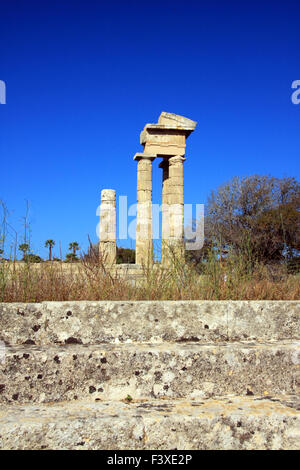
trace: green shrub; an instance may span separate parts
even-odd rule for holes
[[[22,261],[29,263],[39,263],[43,262],[43,260],[39,255],[33,254],[25,254],[23,257]]]

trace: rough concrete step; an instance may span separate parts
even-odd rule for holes
[[[270,399],[258,397],[235,397],[216,400],[190,401],[176,401],[166,400],[143,402],[135,402],[128,404],[120,402],[78,402],[42,405],[27,405],[1,406],[0,411],[0,449],[105,449],[109,450],[126,449],[164,449],[192,450],[209,449],[249,449],[300,449],[300,425],[299,400],[292,396],[283,396]]]
[[[266,341],[284,339],[300,339],[300,302],[296,301],[141,301],[134,302],[120,301],[77,302],[46,302],[38,304],[14,304],[0,303],[0,339],[11,345],[27,343],[41,345],[62,343],[75,340],[84,344],[93,344],[105,342],[157,342],[168,341],[173,342],[196,341],[207,342],[253,340]]]
[[[90,346],[74,345],[50,347],[24,346],[10,347],[6,349],[4,359],[0,365],[0,402],[14,403],[39,402],[89,399],[120,400],[129,395],[133,398],[157,398],[161,397],[197,399],[207,397],[227,395],[266,395],[298,393],[299,387],[300,341],[283,341],[270,343],[242,343],[204,344],[195,343],[181,344],[175,343],[155,344],[106,344]]]

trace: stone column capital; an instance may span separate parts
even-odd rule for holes
[[[177,156],[173,156],[168,159],[169,163],[169,165],[174,165],[178,163],[182,163],[187,159],[183,156],[175,155]]]
[[[143,152],[139,153],[136,153],[133,158],[134,160],[139,161],[143,159],[148,160],[152,162],[157,156],[158,155],[152,154],[141,153]]]

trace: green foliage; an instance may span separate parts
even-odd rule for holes
[[[296,256],[291,258],[287,261],[287,272],[290,274],[299,274],[300,272],[300,256]]]
[[[39,263],[43,262],[43,259],[38,255],[29,253],[24,255],[22,261],[29,263]]]
[[[296,251],[300,252],[300,184],[293,178],[276,178],[269,176],[254,175],[246,178],[235,177],[227,183],[219,187],[216,191],[212,191],[206,207],[205,231],[206,237],[206,244],[213,246],[220,245],[227,250],[232,250],[236,253],[249,258],[253,262],[257,260],[264,262],[281,261]]]
[[[126,248],[117,247],[117,264],[124,264],[122,263],[129,264],[134,264],[135,262],[135,250]]]

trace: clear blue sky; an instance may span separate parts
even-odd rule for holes
[[[174,112],[198,121],[196,130],[187,141],[187,159],[185,163],[185,202],[190,203],[205,203],[210,190],[236,175],[263,174],[300,177],[300,106],[291,103],[292,82],[300,78],[300,6],[299,1],[133,1],[59,1],[1,0],[0,5],[0,78],[7,84],[7,105],[0,105],[0,133],[1,177],[0,196],[12,212],[11,221],[19,231],[27,198],[30,202],[33,250],[43,256],[48,255],[43,243],[49,238],[56,240],[56,255],[59,241],[65,254],[70,241],[78,241],[83,248],[87,248],[87,235],[96,240],[96,210],[103,187],[116,189],[118,195],[128,195],[129,204],[136,202],[136,163],[132,159],[135,152],[142,151],[139,141],[139,133],[147,122],[156,122],[161,111]],[[153,201],[159,203],[161,196],[161,171],[154,162]]]

